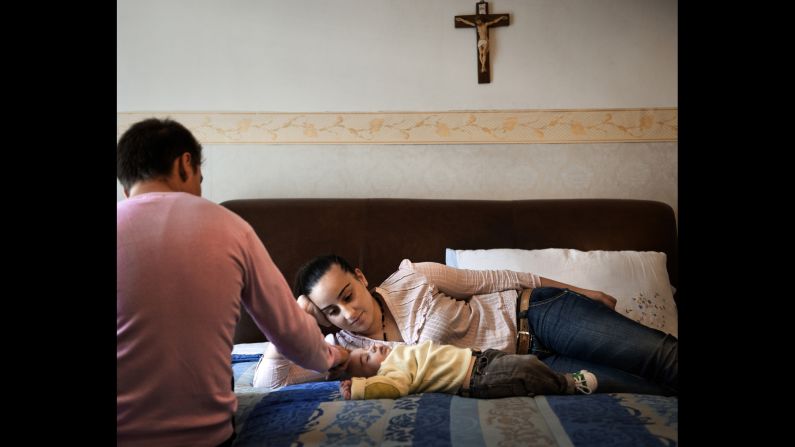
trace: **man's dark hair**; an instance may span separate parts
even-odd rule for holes
[[[294,283],[293,292],[296,297],[303,295],[308,295],[312,289],[323,275],[335,264],[340,266],[344,271],[355,275],[355,269],[343,258],[334,254],[327,254],[329,255],[318,256],[302,266],[297,272]]]
[[[174,160],[187,151],[191,156],[191,163],[194,169],[200,167],[202,147],[190,131],[178,122],[168,119],[149,118],[134,124],[122,135],[117,145],[117,177],[124,188],[128,190],[137,182],[147,180],[166,177],[170,174]]]

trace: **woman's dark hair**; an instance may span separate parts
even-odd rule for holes
[[[334,254],[319,256],[306,263],[299,269],[296,275],[293,288],[293,292],[296,297],[303,295],[308,295],[312,289],[324,274],[335,264],[339,266],[345,272],[355,274],[354,268],[343,258]]]
[[[141,181],[169,176],[174,160],[186,152],[190,153],[192,166],[195,170],[201,163],[202,147],[189,130],[179,123],[168,118],[164,119],[150,118],[136,123],[129,128],[121,137],[117,145],[117,177],[124,188],[130,189],[134,183]]]

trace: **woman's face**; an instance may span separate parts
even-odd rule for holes
[[[331,268],[325,273],[310,291],[309,298],[320,310],[330,322],[339,328],[364,335],[381,331],[381,321],[375,319],[375,309],[378,305],[367,289],[367,280],[359,269],[355,269],[355,274],[345,272],[338,264],[332,264]]]

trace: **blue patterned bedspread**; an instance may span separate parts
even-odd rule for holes
[[[250,386],[255,363],[234,364],[239,407],[236,414],[237,436],[234,446],[290,446],[294,445],[355,446],[407,445],[428,446],[671,446],[678,444],[678,398],[625,393],[566,396],[515,397],[489,400],[471,399],[440,393],[428,393],[391,400],[346,401],[341,398],[337,382],[322,382],[289,386],[270,393]]]

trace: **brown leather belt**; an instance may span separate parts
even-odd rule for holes
[[[470,373],[470,379],[467,389],[462,386],[459,388],[458,395],[464,397],[471,397],[471,391],[474,387],[476,376],[479,370],[479,364],[478,360],[482,353],[482,351],[472,350],[471,356],[476,358]]]
[[[527,311],[529,307],[532,289],[523,289],[517,300],[517,309],[516,313],[517,317],[517,331],[516,354],[527,354],[529,351],[530,345],[532,341],[532,335],[529,330],[529,324],[527,316]]]

